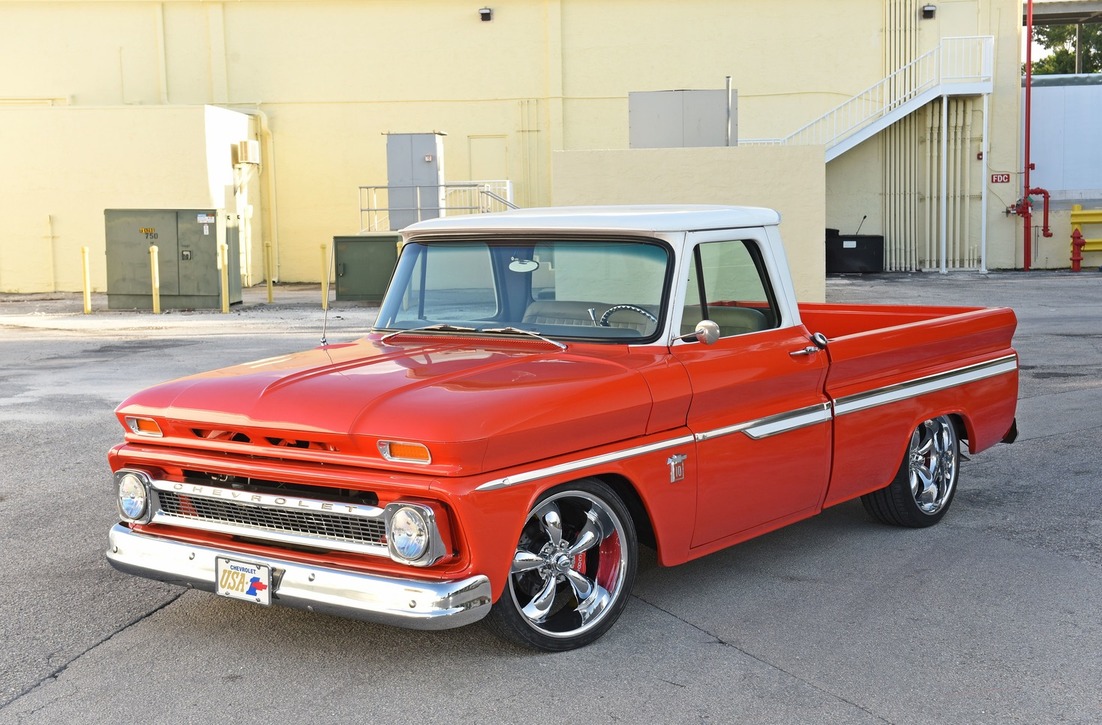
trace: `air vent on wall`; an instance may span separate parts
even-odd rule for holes
[[[260,149],[259,142],[255,140],[244,140],[236,143],[235,148],[235,163],[240,164],[245,164],[260,165]]]

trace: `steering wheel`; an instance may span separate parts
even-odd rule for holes
[[[640,307],[630,304],[619,304],[610,307],[602,314],[599,320],[599,325],[607,327],[610,326],[608,320],[614,312],[621,310],[628,310],[644,316],[652,322],[657,323],[657,317],[648,311]]]

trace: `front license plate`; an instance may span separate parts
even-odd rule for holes
[[[252,563],[224,557],[216,557],[216,576],[217,586],[216,591],[219,595],[248,601],[267,606],[271,604],[271,567],[262,564]]]

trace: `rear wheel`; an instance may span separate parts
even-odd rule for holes
[[[561,486],[545,494],[528,514],[516,548],[507,585],[499,601],[491,609],[488,625],[499,635],[528,646],[549,651],[561,651],[579,648],[596,640],[610,628],[622,612],[634,582],[637,566],[637,539],[632,519],[622,501],[606,484],[593,478]]]
[[[955,493],[960,461],[959,440],[952,419],[948,416],[941,416],[921,423],[912,433],[905,458],[894,480],[885,488],[860,497],[867,512],[884,523],[915,528],[927,527],[937,523],[947,511]]]

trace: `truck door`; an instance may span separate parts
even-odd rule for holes
[[[823,390],[828,356],[813,345],[805,328],[795,318],[795,302],[789,287],[770,283],[779,274],[788,275],[786,261],[772,256],[765,228],[694,234],[682,265],[683,299],[681,333],[691,333],[701,319],[711,319],[720,325],[720,340],[710,345],[699,342],[675,342],[671,352],[685,366],[694,392],[688,415],[688,426],[697,438],[698,505],[692,547],[705,546],[729,537],[746,538],[818,512],[829,478],[831,442],[830,407]]]

